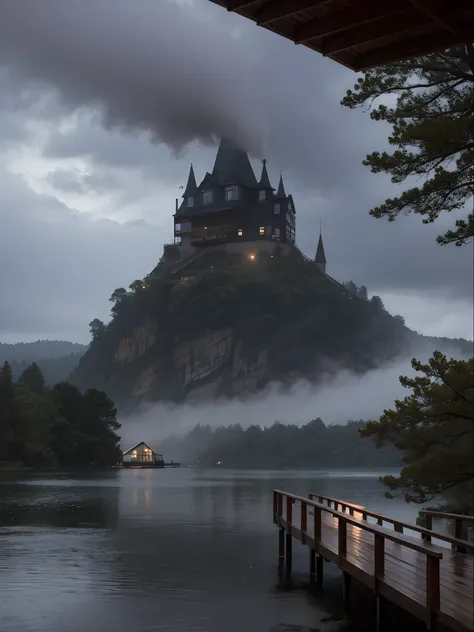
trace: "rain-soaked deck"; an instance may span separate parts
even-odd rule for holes
[[[291,570],[291,547],[293,537],[310,548],[310,574],[322,584],[324,559],[334,563],[343,571],[344,598],[347,604],[350,599],[350,581],[352,577],[373,588],[377,602],[377,625],[381,630],[380,599],[385,599],[424,621],[429,629],[435,629],[438,623],[457,632],[465,632],[474,630],[473,594],[474,582],[473,560],[474,546],[466,541],[438,533],[426,528],[401,522],[347,502],[311,494],[306,498],[275,490],[273,501],[274,522],[280,527],[280,557]],[[436,538],[441,544],[432,543]]]

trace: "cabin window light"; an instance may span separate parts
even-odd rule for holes
[[[193,196],[189,196],[188,198],[187,196],[187,206],[189,207],[193,207],[194,205],[194,198]]]
[[[211,204],[213,200],[213,192],[211,191],[203,191],[202,194],[203,205]]]
[[[255,260],[255,253],[254,255],[253,253],[249,255],[249,259],[253,261]]]
[[[243,229],[239,228],[237,231],[237,235],[240,237],[243,236]]]
[[[279,214],[280,212],[280,203],[275,203],[274,206],[274,214]]]
[[[265,227],[264,226],[260,226],[259,230],[259,234],[262,235],[264,235],[265,231]]]
[[[259,192],[259,201],[264,201],[266,198],[266,191],[265,189],[261,189]]]
[[[237,200],[239,196],[238,195],[238,185],[230,185],[225,187],[225,193],[226,201],[230,201]]]

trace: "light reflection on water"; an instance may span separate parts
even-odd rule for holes
[[[325,598],[307,591],[308,552],[294,543],[294,581],[287,591],[277,580],[277,533],[272,521],[272,489],[279,488],[303,495],[312,492],[344,499],[405,520],[413,520],[418,509],[384,498],[377,471],[252,471],[181,469],[163,470],[119,470],[65,474],[0,473],[0,630],[7,632],[186,632],[267,632],[284,623],[330,632],[341,628],[332,615],[337,614],[340,586],[337,568],[328,568]]]

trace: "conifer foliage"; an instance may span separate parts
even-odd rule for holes
[[[385,410],[379,421],[371,421],[359,432],[363,437],[374,436],[379,446],[389,442],[405,452],[403,469],[398,477],[385,476],[380,480],[393,492],[397,490],[403,492],[408,502],[425,502],[448,491],[463,489],[472,506],[474,471],[474,359],[464,361],[449,359],[437,350],[427,364],[412,359],[412,366],[420,375],[412,378],[402,376],[399,383],[413,391],[403,400],[396,400],[394,410]]]
[[[472,210],[472,198],[474,190],[474,44],[470,43],[444,51],[371,69],[359,78],[353,90],[348,90],[341,104],[352,109],[372,102],[382,97],[382,103],[372,110],[370,115],[373,120],[386,122],[393,125],[389,143],[396,148],[393,153],[376,151],[368,155],[363,162],[374,173],[384,172],[391,175],[392,182],[401,183],[413,175],[421,184],[405,190],[399,197],[389,199],[369,212],[372,216],[393,221],[401,214],[415,213],[420,215],[425,223],[434,222],[442,212],[452,212],[468,207],[467,217],[456,220],[455,227],[438,237],[438,243],[463,245],[471,241],[474,233],[474,222]],[[395,104],[391,106],[392,100],[383,98],[398,95]]]
[[[95,465],[100,466],[116,464],[121,454],[118,446],[119,436],[114,432],[121,427],[117,420],[117,411],[113,403],[105,393],[91,388],[83,394],[77,388],[64,382],[47,389],[41,369],[34,363],[25,369],[19,379],[14,382],[10,365],[6,361],[0,371],[0,464],[11,463],[34,467],[71,467]]]

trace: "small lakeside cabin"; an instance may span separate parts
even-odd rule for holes
[[[162,455],[155,452],[144,442],[140,442],[122,453],[122,465],[125,467],[135,466],[144,467],[150,467],[163,468],[165,465],[164,460]]]

